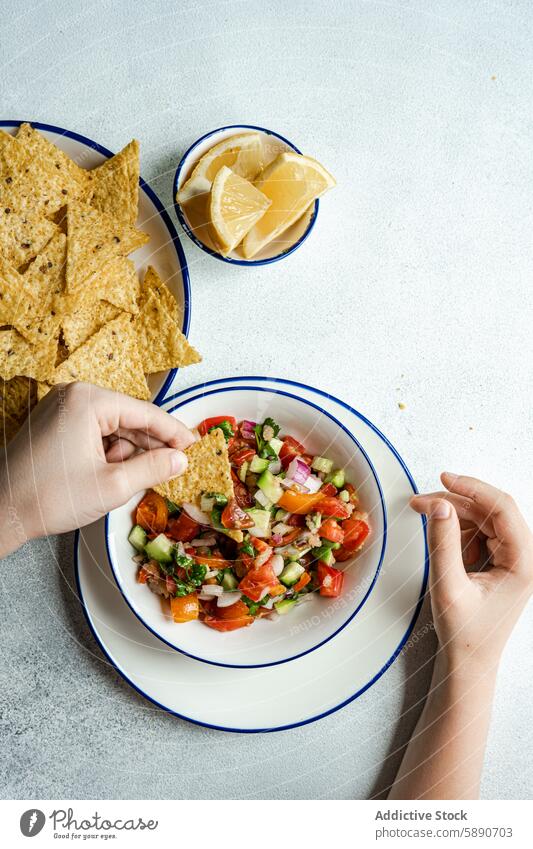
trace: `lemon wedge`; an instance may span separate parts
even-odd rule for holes
[[[334,179],[315,159],[295,153],[287,152],[281,154],[268,165],[255,181],[255,185],[271,202],[270,207],[248,233],[243,242],[243,253],[246,258],[252,258],[266,245],[275,239],[297,221],[315,200],[337,184]]]
[[[223,166],[219,171],[213,182],[210,197],[210,225],[212,236],[219,247],[222,255],[227,255],[238,245],[249,231],[265,213],[271,203],[251,182],[236,174],[228,166]]]
[[[207,151],[201,158],[194,168],[189,178],[177,194],[178,203],[185,203],[194,197],[210,191],[212,183],[222,166],[230,167],[235,173],[249,180],[253,180],[261,171],[264,166],[263,147],[259,133],[244,133],[228,137]]]

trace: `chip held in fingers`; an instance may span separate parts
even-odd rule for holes
[[[207,492],[215,492],[225,495],[229,500],[233,495],[233,484],[226,440],[222,431],[217,427],[185,450],[188,461],[187,469],[181,476],[173,478],[166,482],[154,487],[156,492],[178,505],[189,503],[199,507],[202,495]]]

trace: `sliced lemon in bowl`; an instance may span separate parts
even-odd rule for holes
[[[250,259],[269,243],[273,241],[299,219],[316,199],[337,184],[334,179],[315,159],[295,153],[287,152],[281,154],[265,168],[255,181],[254,185],[271,201],[271,205],[265,213],[250,230],[244,239],[242,248],[245,258]]]
[[[209,214],[210,232],[222,255],[227,255],[239,244],[249,231],[265,213],[271,205],[271,201],[249,181],[245,179],[226,166],[222,166],[213,182],[210,195]]]
[[[196,196],[209,192],[216,175],[223,166],[229,167],[237,174],[249,180],[253,180],[261,171],[264,166],[264,155],[260,133],[242,133],[226,138],[208,150],[197,163],[188,179],[177,194],[177,201],[182,205]]]

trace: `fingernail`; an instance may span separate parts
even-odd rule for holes
[[[177,475],[182,474],[185,470],[187,466],[188,461],[186,455],[181,451],[174,451],[170,458],[171,471],[173,475]]]
[[[432,507],[430,517],[433,519],[446,519],[450,517],[451,513],[451,509],[450,504],[444,499],[439,501]]]

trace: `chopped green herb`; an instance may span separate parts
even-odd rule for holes
[[[169,513],[172,514],[179,513],[181,508],[172,501],[168,499],[165,499]]]
[[[255,550],[253,546],[250,541],[247,541],[243,542],[240,548],[241,552],[245,553],[252,557],[255,557]]]
[[[248,606],[250,615],[254,616],[257,615],[259,608],[265,604],[269,598],[268,593],[261,601],[257,602],[252,601],[251,599],[244,595],[242,595],[241,600]]]
[[[228,442],[230,438],[234,436],[234,431],[231,424],[228,420],[224,420],[208,429],[208,433],[209,433],[218,428],[223,432],[226,442]]]

